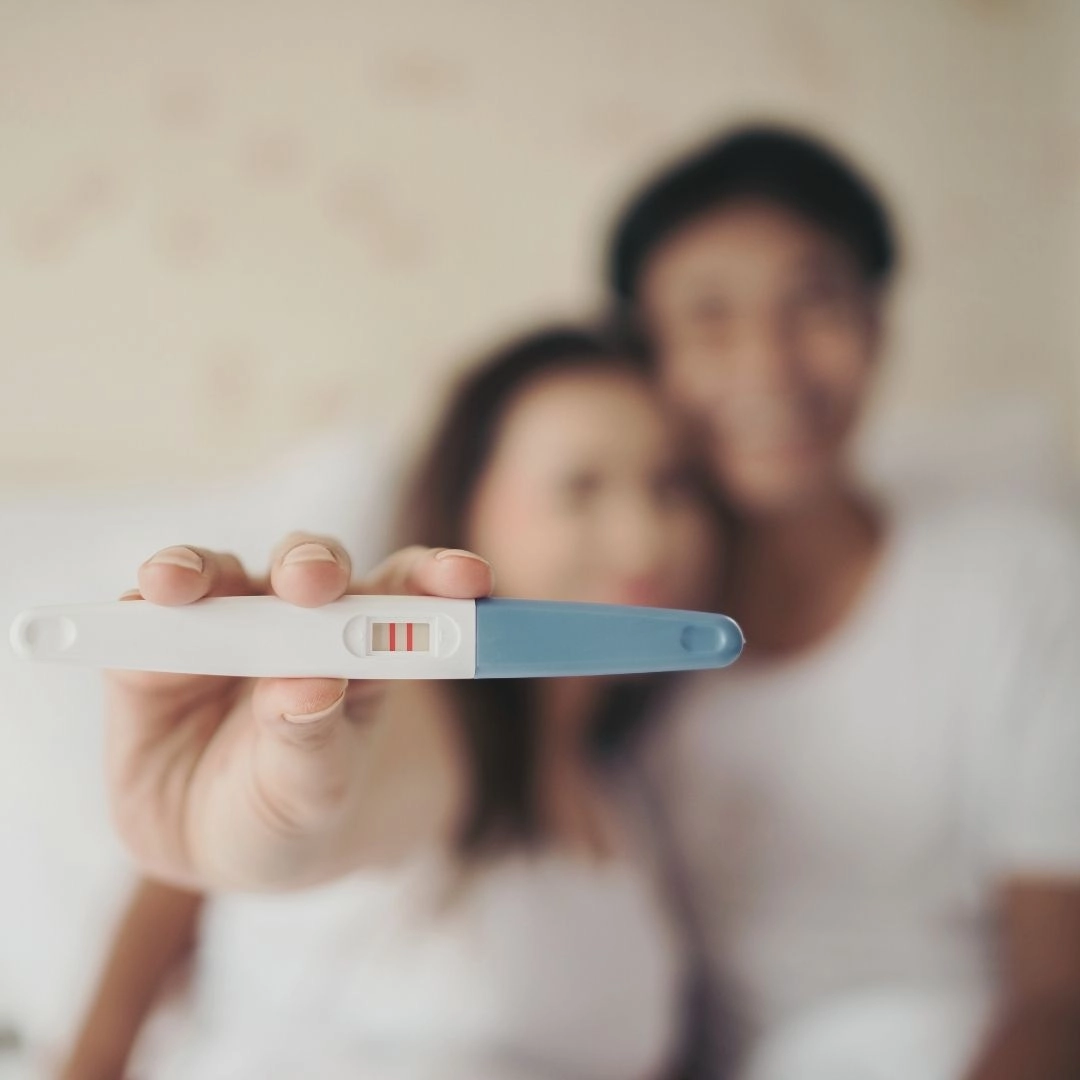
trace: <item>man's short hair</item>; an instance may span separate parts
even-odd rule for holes
[[[878,285],[887,282],[897,260],[896,243],[886,206],[870,181],[823,141],[800,132],[777,126],[758,125],[733,129],[671,165],[647,182],[630,201],[616,223],[609,246],[607,272],[610,287],[621,300],[633,303],[647,259],[674,234],[697,218],[737,200],[760,199],[788,209],[831,234],[851,251],[867,281]]]

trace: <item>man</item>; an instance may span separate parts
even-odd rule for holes
[[[758,128],[723,137],[646,185],[618,222],[610,255],[610,284],[655,349],[661,381],[702,427],[716,480],[737,518],[726,609],[741,622],[749,643],[745,660],[728,674],[699,680],[674,726],[662,731],[653,761],[714,971],[726,985],[745,1041],[775,1047],[775,1072],[761,1050],[761,1075],[780,1075],[782,1057],[808,1055],[815,1028],[854,1026],[875,1000],[882,1032],[861,1075],[871,1076],[874,1059],[898,1053],[906,1064],[887,1076],[998,1078],[1080,1076],[1080,552],[1072,532],[1021,507],[902,508],[881,505],[851,476],[848,448],[877,367],[896,246],[885,209],[869,184],[824,144],[784,130]],[[989,1008],[997,1019],[975,1050]],[[840,1046],[833,1075],[848,1075]]]

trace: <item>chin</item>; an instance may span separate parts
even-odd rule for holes
[[[602,602],[631,606],[668,608],[680,606],[673,597],[653,590],[643,589],[630,589],[614,591]]]
[[[757,468],[744,471],[726,469],[722,481],[724,493],[738,514],[749,517],[781,517],[804,509],[813,503],[827,488],[827,472],[816,468],[787,469],[772,471]]]

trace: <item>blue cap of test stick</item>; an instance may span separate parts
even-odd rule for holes
[[[476,601],[476,678],[539,677],[557,675],[627,674],[726,667],[740,657],[745,641],[737,622],[724,615],[667,609],[579,603],[491,599]]]

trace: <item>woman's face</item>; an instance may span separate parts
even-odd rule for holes
[[[468,517],[468,544],[494,564],[498,593],[523,598],[693,608],[708,601],[715,578],[719,534],[692,478],[685,447],[654,389],[635,372],[612,369],[553,373],[523,390],[502,421],[493,456],[480,480]]]
[[[813,499],[842,480],[846,444],[866,394],[878,341],[878,299],[842,242],[787,210],[764,202],[748,201],[727,206],[688,224],[653,255],[640,283],[645,317],[658,348],[664,382],[674,398],[701,421],[710,442],[715,477],[734,504],[747,513],[781,513]]]

